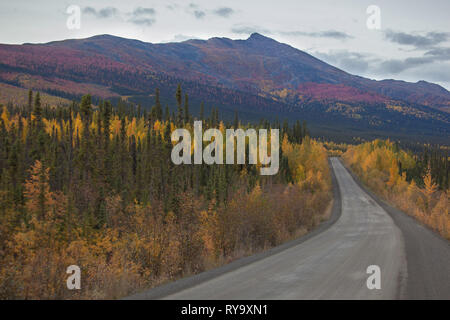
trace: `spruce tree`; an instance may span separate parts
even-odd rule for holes
[[[164,115],[164,121],[168,121],[170,118],[170,113],[168,105],[166,105]]]
[[[160,121],[162,121],[162,107],[160,101],[160,92],[158,88],[156,88],[155,93],[155,103],[156,119]]]
[[[33,111],[33,115],[35,118],[34,120],[35,126],[38,130],[42,128],[42,115],[43,111],[42,110],[40,96],[39,92],[38,91],[35,97],[34,107]]]
[[[200,107],[200,112],[199,117],[202,122],[203,122],[204,118],[204,104],[202,101]]]
[[[27,111],[27,115],[31,114],[33,110],[33,104],[32,106],[33,100],[33,93],[31,89],[28,92],[28,102]]]
[[[185,102],[184,119],[185,123],[186,123],[190,122],[189,105],[189,101],[188,94],[185,94]]]
[[[180,126],[182,125],[184,117],[183,117],[182,98],[182,94],[181,87],[180,83],[177,87],[176,94],[176,99],[178,108],[177,121],[177,125]]]

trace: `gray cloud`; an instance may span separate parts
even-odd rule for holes
[[[154,24],[156,20],[152,18],[131,18],[133,19],[129,19],[128,21],[134,24],[142,26],[150,26]]]
[[[321,52],[315,52],[314,55],[332,65],[342,69],[348,72],[356,74],[362,74],[366,73],[369,69],[371,64],[378,60],[370,54],[356,52],[352,52],[347,50],[332,50],[327,53]]]
[[[135,9],[132,14],[133,14],[133,16],[153,15],[157,12],[154,10],[156,9],[150,8],[139,7]]]
[[[413,80],[414,79],[426,79],[429,81],[450,84],[450,48],[436,48],[427,52],[421,57],[412,57],[404,59],[393,59],[383,60],[373,54],[369,53],[353,52],[346,50],[332,50],[328,52],[314,52],[314,56],[330,64],[353,74],[370,76],[377,76],[381,78],[393,77]],[[433,62],[439,61],[438,64]]]
[[[418,77],[422,79],[426,79],[433,82],[439,82],[446,83],[446,86],[450,84],[450,63],[443,63],[438,65],[434,64],[429,64],[422,67],[413,73],[412,75],[414,78]]]
[[[430,56],[437,60],[450,60],[450,48],[446,47],[437,47],[428,51],[423,55],[428,56]]]
[[[97,11],[92,7],[84,7],[82,11],[83,13],[88,14],[96,15],[97,13]]]
[[[84,8],[83,9],[83,13],[93,15],[97,17],[98,18],[109,18],[117,15],[119,11],[116,8],[112,7],[107,7],[97,10],[95,8],[91,7],[86,7]]]
[[[223,7],[216,9],[214,12],[215,14],[225,18],[227,18],[233,14],[234,12],[235,11],[231,8],[227,7]]]
[[[251,34],[256,32],[259,33],[267,35],[271,34],[273,33],[269,30],[261,27],[253,26],[236,26],[231,29],[231,32],[238,34]]]
[[[426,64],[431,64],[435,62],[441,62],[450,61],[450,48],[442,47],[438,47],[432,49],[428,51],[421,57],[412,57],[401,60],[399,59],[395,59],[387,60],[381,63],[379,67],[381,72],[387,72],[395,74],[410,69],[425,65]]]
[[[424,57],[410,57],[412,58],[407,58],[403,60],[395,59],[388,60],[384,61],[380,64],[378,68],[378,72],[382,73],[397,74],[402,72],[408,69],[414,68],[422,65],[427,64],[433,61],[433,59]]]
[[[196,18],[199,19],[203,18],[205,16],[205,12],[200,10],[195,10],[193,13]]]
[[[141,26],[151,26],[155,22],[154,15],[156,14],[156,10],[154,8],[138,7],[131,12],[126,14],[130,18],[126,21]],[[119,16],[121,15],[119,9],[112,7],[107,7],[99,9],[96,9],[92,7],[83,7],[83,13],[92,15],[98,18],[109,18]]]
[[[196,19],[200,19],[204,18],[206,14],[204,10],[201,9],[198,5],[194,3],[190,3],[188,6],[187,11],[188,12],[193,15]]]
[[[373,73],[378,75],[381,78],[389,78],[389,77],[406,80],[407,81],[416,81],[420,79],[425,80],[429,82],[438,83],[447,87],[450,83],[450,62],[434,63],[428,63],[420,64],[420,62],[416,64],[410,61],[409,62],[408,68],[404,68],[406,64],[400,64],[401,68],[395,69],[399,66],[394,66],[394,71],[403,70],[395,73],[390,72],[388,71],[392,71],[392,65],[388,66],[388,68],[384,69],[381,68],[373,70]],[[382,66],[386,67],[386,63]],[[409,66],[412,64],[414,66]]]
[[[236,26],[231,29],[232,32],[238,34],[250,34],[255,32],[263,34],[279,34],[287,36],[297,36],[295,37],[301,36],[323,38],[332,38],[336,39],[345,40],[353,37],[343,32],[332,30],[317,32],[290,31],[272,31],[265,28],[260,27],[256,26],[247,26]]]
[[[385,33],[385,39],[389,40],[389,41],[403,45],[409,45],[413,46],[417,48],[426,48],[437,45],[450,39],[450,33],[444,32],[429,32],[423,35],[417,34],[412,34],[401,32],[396,32],[388,29]]]
[[[288,36],[302,36],[320,38],[331,38],[343,40],[353,38],[352,36],[347,34],[348,33],[332,30],[327,30],[329,31],[314,32],[292,31],[284,31],[280,32],[280,34]]]
[[[412,46],[419,50],[428,50],[420,57],[411,57],[404,59],[392,59],[384,61],[378,66],[378,72],[383,73],[397,74],[405,71],[419,67],[423,70],[424,66],[428,69],[430,65],[436,62],[440,65],[444,62],[450,60],[450,47],[441,47],[437,45],[450,40],[450,32],[428,32],[423,34],[413,33],[396,32],[388,29],[385,33],[385,38],[390,41],[399,44]],[[450,79],[450,74],[446,79]]]
[[[154,8],[138,7],[133,10],[134,11],[130,14],[131,18],[127,21],[140,26],[149,26],[153,25],[156,21],[154,17],[156,13],[156,11]]]
[[[383,60],[372,54],[368,54],[355,52],[349,52],[346,50],[331,51],[327,53],[316,52],[315,55],[319,58],[331,64],[351,73],[362,75],[377,75],[381,77],[405,77],[411,79],[428,79],[432,81],[450,82],[450,73],[447,73],[450,67],[450,47],[437,46],[450,39],[450,33],[440,32],[430,32],[423,34],[411,34],[396,32],[390,30],[385,32],[385,38],[390,41],[400,44],[413,46],[417,50],[426,50],[422,55],[400,59],[396,58]],[[299,35],[305,34],[300,31]]]

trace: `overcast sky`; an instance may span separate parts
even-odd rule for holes
[[[450,90],[450,0],[411,0],[407,1],[363,0],[307,0],[234,0],[230,1],[200,0],[191,1],[91,0],[41,0],[37,1],[16,0],[0,2],[0,43],[35,43],[72,38],[83,38],[99,34],[110,34],[154,43],[185,40],[191,38],[207,39],[214,36],[245,40],[252,32],[258,32],[282,42],[288,43],[348,72],[376,79],[390,78],[411,81],[423,80],[438,83]],[[66,23],[69,16],[66,11],[70,5],[77,5],[82,13],[80,29],[69,29]],[[368,29],[366,22],[370,15],[366,11],[370,4],[380,7],[381,29]]]

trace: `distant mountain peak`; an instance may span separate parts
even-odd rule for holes
[[[448,110],[450,109],[450,93],[441,86],[423,81],[415,83],[395,80],[386,80],[376,81],[349,74],[318,59],[296,48],[256,32],[247,37],[235,40],[224,37],[213,37],[207,40],[193,39],[181,42],[163,43],[156,44],[104,34],[84,39],[72,39],[28,46],[0,45],[0,61],[18,74],[29,68],[31,74],[38,67],[43,68],[39,75],[42,76],[87,82],[107,86],[112,93],[133,92],[147,94],[150,86],[157,86],[145,77],[156,74],[199,83],[203,85],[216,86],[274,98],[280,101],[301,105],[310,101],[327,101],[375,103],[384,102],[390,99]],[[11,72],[0,70],[0,82],[11,81]],[[48,85],[51,90],[56,90],[56,86],[49,80]],[[81,75],[79,70],[85,70]]]
[[[250,35],[250,37],[246,40],[261,41],[265,41],[278,42],[273,39],[256,32],[255,32]]]
[[[257,32],[255,32],[251,34],[248,39],[266,39],[269,38]]]
[[[98,34],[100,35],[95,35],[89,38],[94,39],[100,39],[104,38],[109,39],[113,39],[122,38],[120,37],[109,34]]]

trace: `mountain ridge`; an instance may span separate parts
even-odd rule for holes
[[[299,79],[293,79],[295,84],[310,82],[350,85],[358,89],[368,90],[369,85],[367,81],[375,83],[375,93],[383,92],[381,87],[386,83],[418,88],[425,90],[432,90],[431,94],[444,95],[450,100],[450,92],[441,86],[421,80],[416,83],[390,79],[377,80],[369,79],[355,75],[349,73],[324,62],[317,58],[303,51],[265,36],[259,33],[253,33],[246,39],[233,40],[225,37],[213,37],[207,40],[191,39],[182,42],[152,43],[105,34],[82,39],[72,39],[53,41],[46,43],[15,45],[0,45],[3,49],[6,46],[13,47],[22,46],[67,48],[105,55],[120,62],[136,63],[136,59],[123,61],[124,55],[111,55],[116,50],[107,50],[118,44],[141,51],[146,50],[151,51],[140,58],[155,58],[155,55],[148,54],[155,50],[162,50],[165,46],[167,50],[162,54],[169,55],[170,47],[176,46],[185,49],[190,45],[190,55],[180,55],[171,58],[178,58],[194,62],[209,49],[241,49],[246,47],[247,52],[253,53],[255,49],[258,54],[262,50],[266,58],[277,57],[291,58],[293,57],[305,59],[304,63],[329,74],[334,72],[334,77],[320,77],[313,79],[304,76]],[[152,71],[167,72],[167,69],[159,70],[153,66]],[[447,101],[441,107],[450,106],[450,101]],[[277,51],[267,50],[268,45],[273,46],[269,49]],[[222,78],[220,83],[227,84]],[[278,87],[290,87],[283,84]],[[143,66],[142,62],[135,65]],[[172,50],[172,55],[177,51]],[[402,88],[407,91],[412,89]],[[150,64],[144,64],[147,68]],[[188,75],[189,78],[196,79],[193,77]],[[398,95],[392,95],[399,99]],[[425,105],[429,104],[419,101]],[[308,71],[308,67],[303,72]]]
[[[19,87],[35,89],[66,98],[75,98],[86,92],[101,98],[118,98],[124,95],[132,101],[152,105],[150,98],[156,87],[160,87],[163,98],[170,102],[177,84],[181,82],[185,92],[205,103],[243,112],[283,113],[295,117],[309,118],[314,122],[330,118],[328,123],[347,123],[351,126],[380,130],[405,124],[416,131],[417,124],[426,127],[429,134],[448,135],[450,100],[450,92],[437,84],[421,81],[415,83],[391,79],[375,80],[353,75],[331,65],[303,51],[260,34],[255,32],[245,39],[234,40],[222,37],[214,37],[207,40],[192,39],[181,42],[153,43],[104,34],[82,39],[72,39],[48,42],[44,44],[0,45],[0,82]]]

